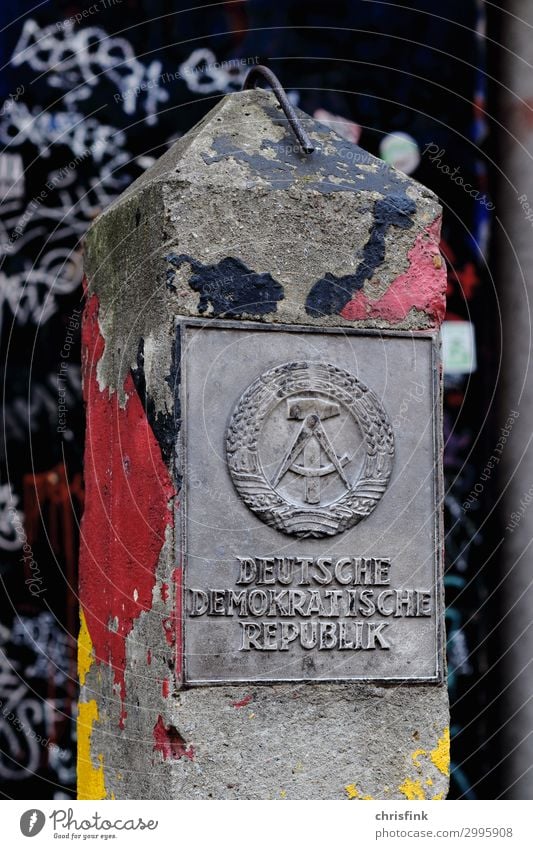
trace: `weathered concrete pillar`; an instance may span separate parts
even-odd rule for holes
[[[87,238],[88,299],[84,329],[85,392],[88,417],[86,453],[87,505],[84,517],[80,591],[83,612],[80,642],[80,798],[444,798],[448,780],[448,704],[443,680],[440,383],[436,334],[443,315],[445,276],[438,245],[441,211],[432,193],[301,114],[317,150],[308,157],[301,153],[273,94],[257,89],[227,96],[96,221]]]

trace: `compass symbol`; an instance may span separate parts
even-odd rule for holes
[[[350,490],[350,485],[342,468],[350,461],[348,455],[338,457],[322,424],[323,420],[340,415],[339,404],[314,397],[287,399],[287,418],[302,422],[272,481],[274,489],[289,470],[305,478],[305,502],[309,504],[320,504],[320,478],[335,472],[339,475],[346,488]],[[321,450],[331,462],[326,465],[321,465]],[[303,453],[303,466],[295,462]]]

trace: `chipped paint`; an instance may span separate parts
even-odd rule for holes
[[[246,706],[252,701],[253,697],[252,695],[247,695],[242,698],[242,699],[232,702],[232,706],[235,708],[241,708]]]
[[[409,800],[422,799],[422,800],[426,798],[424,789],[419,780],[414,780],[410,778],[406,778],[404,782],[398,788],[401,793]]]
[[[123,386],[128,400],[123,408],[119,404],[118,395],[105,390],[101,392],[96,377],[97,366],[104,349],[104,340],[100,334],[98,320],[98,299],[93,295],[86,305],[83,328],[84,362],[84,393],[88,411],[85,459],[86,487],[86,504],[82,525],[80,553],[80,594],[87,625],[93,641],[95,662],[110,664],[122,702],[125,697],[125,640],[140,612],[151,609],[157,562],[164,540],[166,526],[173,522],[169,503],[174,493],[168,471],[162,460],[160,448],[149,424],[130,375]],[[130,461],[127,475],[123,460],[126,445]],[[110,621],[116,622],[116,627],[109,628]],[[138,594],[137,601],[133,597],[134,588]]]
[[[160,380],[159,395],[163,394],[165,398],[164,409],[157,409],[156,399],[147,389],[147,375],[153,366],[154,352],[151,338],[140,338],[139,342],[135,367],[131,368],[131,375],[149,424],[159,445],[166,466],[171,466],[175,445],[176,434],[179,429],[179,410],[169,411],[166,406],[172,405],[172,399],[175,394],[176,385],[179,379],[179,365],[176,360],[176,352],[173,348],[169,374],[165,374],[164,379]],[[167,387],[168,399],[164,387]]]
[[[438,244],[441,220],[437,218],[424,232],[418,235],[412,248],[408,253],[409,267],[407,271],[399,275],[379,298],[373,299],[365,289],[357,293],[346,305],[340,313],[342,317],[350,320],[377,319],[387,320],[393,325],[403,321],[414,309],[423,312],[430,318],[433,325],[439,326],[445,315],[446,271],[442,264],[438,265],[434,264],[434,258],[440,255]]]
[[[166,258],[175,269],[179,269],[183,264],[188,264],[192,272],[188,282],[190,287],[199,294],[198,311],[200,315],[207,313],[216,316],[227,316],[236,317],[246,315],[256,316],[276,312],[277,303],[284,298],[283,286],[268,273],[257,273],[248,267],[240,260],[230,256],[224,258],[216,264],[205,265],[189,255],[169,254]],[[167,285],[172,286],[172,268],[167,275]]]
[[[364,795],[360,793],[355,783],[351,783],[353,784],[346,785],[344,789],[348,798],[349,799],[372,800],[375,798],[370,795]]]
[[[250,99],[247,109],[257,111],[256,121],[261,130],[261,136],[252,147],[250,130],[257,126],[255,120],[243,121],[241,115],[232,113],[240,104],[227,98],[220,103],[220,113],[229,112],[227,117],[219,117],[232,132],[224,132],[222,127],[215,138],[211,138],[211,152],[204,151],[199,154],[207,166],[204,179],[213,180],[211,172],[215,165],[226,166],[230,160],[240,166],[239,172],[249,185],[258,184],[267,185],[276,190],[289,190],[302,185],[308,190],[329,194],[336,192],[383,192],[385,184],[389,193],[401,193],[414,183],[402,173],[392,168],[384,168],[382,161],[355,144],[341,137],[307,114],[296,108],[308,132],[317,144],[312,157],[302,156],[286,123],[280,123],[279,105],[261,93]],[[242,103],[248,95],[243,92],[238,95]],[[232,174],[237,176],[237,168],[232,168]],[[265,137],[267,123],[269,136]]]
[[[426,750],[419,748],[414,751],[411,756],[414,766],[420,771],[422,770],[422,766],[419,759],[421,755],[427,755]]]
[[[153,749],[161,753],[164,760],[171,759],[178,760],[184,757],[193,762],[195,755],[195,751],[192,745],[187,748],[186,742],[178,730],[172,725],[165,725],[162,717],[160,714],[156,723],[153,729],[154,744]]]
[[[94,651],[90,635],[88,630],[85,616],[83,610],[80,608],[80,627],[78,639],[78,674],[80,685],[84,686],[86,679],[94,660]]]
[[[426,749],[418,748],[411,754],[411,758],[415,767],[420,773],[423,768],[420,758],[424,758],[430,761],[443,775],[448,776],[450,768],[450,733],[448,727],[443,730],[442,736],[438,740],[436,747],[428,752]],[[429,779],[427,783],[431,783]]]
[[[434,749],[428,751],[422,748],[417,748],[411,755],[411,761],[420,774],[429,768],[435,768],[444,776],[448,777],[450,766],[450,739],[449,728],[445,728]],[[426,796],[426,791],[421,781],[408,776],[398,789],[407,799],[422,799],[431,798],[435,800],[445,798],[444,791],[430,797]],[[429,788],[434,786],[434,778],[430,775],[425,777],[425,785]]]
[[[429,757],[436,768],[444,775],[449,775],[450,765],[450,732],[448,727],[447,727],[438,741],[436,748],[429,753]]]
[[[385,238],[390,227],[408,229],[413,227],[412,217],[416,212],[416,204],[411,198],[393,194],[377,199],[374,204],[373,222],[369,237],[363,248],[361,260],[354,274],[337,278],[329,272],[312,286],[306,300],[306,311],[309,315],[317,317],[343,312],[353,295],[361,289],[366,281],[371,279],[382,264],[386,256]]]
[[[422,773],[426,770],[436,768],[445,776],[449,776],[449,730],[447,727],[439,739],[435,748],[429,751],[423,748],[418,748],[411,753],[411,760],[418,773]],[[414,778],[408,775],[398,787],[398,793],[410,800],[423,800],[428,799],[437,800],[445,798],[445,791],[432,795],[428,795],[431,791],[425,789],[434,787],[434,779],[431,775],[427,775],[423,778]],[[369,795],[364,795],[354,783],[345,786],[344,790],[349,799],[369,799],[376,798]],[[385,787],[383,792],[388,792],[389,788]]]
[[[176,643],[176,639],[178,632],[180,629],[180,623],[177,616],[176,611],[172,611],[168,617],[163,618],[162,623],[163,630],[167,642],[170,647],[174,647]]]
[[[80,702],[78,706],[78,713],[77,730],[78,734],[77,751],[77,776],[78,800],[95,800],[107,798],[104,775],[103,754],[97,754],[98,766],[94,766],[91,754],[91,739],[93,723],[98,721],[98,707],[95,699],[85,702]]]

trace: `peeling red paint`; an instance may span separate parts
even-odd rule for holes
[[[169,682],[168,678],[164,678],[162,682],[162,694],[163,698],[168,698],[170,690]]]
[[[174,647],[176,642],[177,622],[175,610],[167,617],[162,620],[163,629],[165,636],[167,642],[169,646]]]
[[[435,326],[439,326],[444,318],[445,309],[446,271],[444,261],[439,261],[440,254],[438,245],[441,221],[438,217],[423,233],[419,234],[408,255],[410,264],[408,270],[396,278],[381,297],[373,299],[364,290],[358,291],[341,312],[342,317],[349,320],[378,319],[385,320],[393,324],[403,320],[413,308],[426,313]]]
[[[159,751],[165,760],[171,758],[176,760],[185,757],[193,762],[195,755],[195,751],[192,745],[186,748],[186,742],[174,725],[165,726],[164,722],[160,714],[153,730],[154,744],[154,751]]]
[[[168,585],[165,581],[161,586],[160,592],[162,600],[165,604],[167,600],[169,595],[169,587]]]
[[[232,706],[235,708],[241,708],[246,706],[252,701],[253,697],[252,695],[246,695],[246,696],[241,699],[242,700],[232,702]]]
[[[165,528],[172,523],[172,513],[168,505],[174,493],[169,473],[162,459],[159,446],[149,424],[130,375],[123,384],[127,399],[124,409],[120,407],[117,393],[100,392],[95,371],[105,348],[98,324],[98,299],[93,294],[86,306],[83,322],[83,350],[84,396],[87,407],[87,423],[85,457],[86,504],[82,524],[80,559],[80,596],[94,648],[96,661],[110,664],[123,702],[125,697],[125,657],[126,639],[140,613],[151,608],[158,561],[165,536]],[[107,626],[116,616],[119,626],[112,630]]]

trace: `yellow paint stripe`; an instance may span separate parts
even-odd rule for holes
[[[94,660],[94,654],[92,641],[88,629],[85,617],[82,609],[80,609],[80,628],[78,640],[78,674],[81,687],[85,684],[86,678]]]
[[[80,702],[78,706],[78,720],[77,724],[78,738],[77,770],[78,784],[78,800],[92,800],[105,799],[107,795],[105,787],[103,759],[103,754],[98,755],[99,767],[94,767],[91,755],[91,738],[93,723],[98,720],[98,708],[95,699],[88,702]]]

